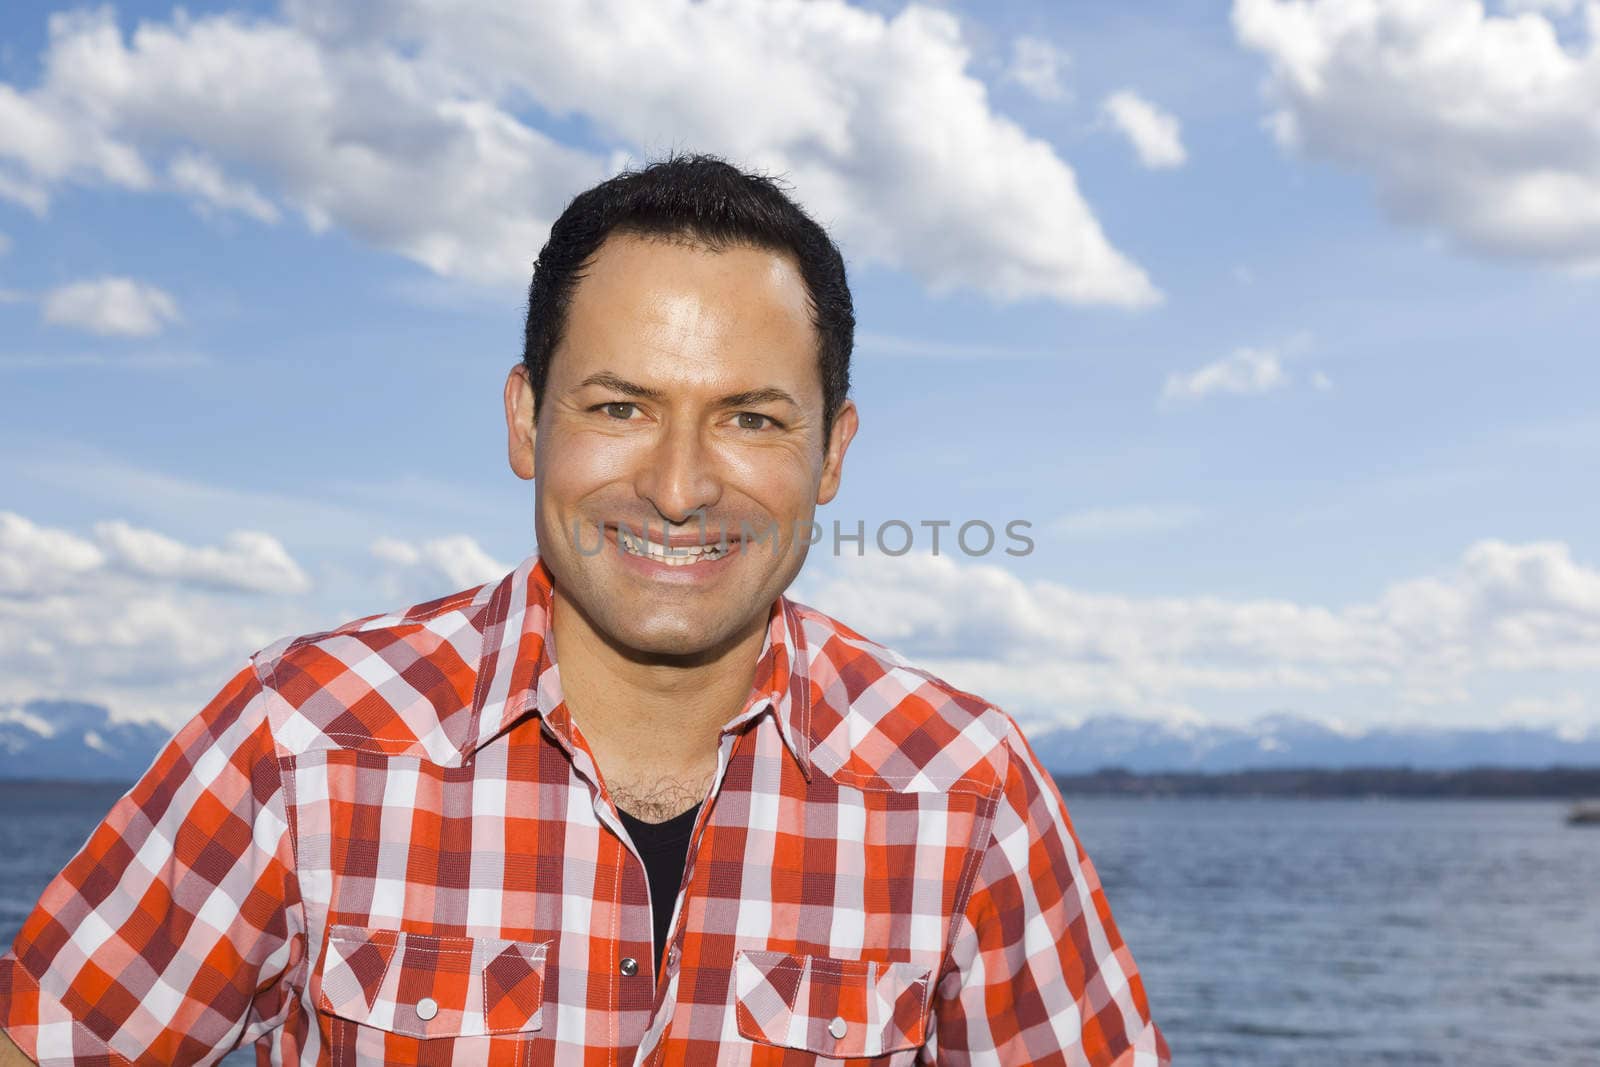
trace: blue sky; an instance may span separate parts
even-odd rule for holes
[[[532,551],[532,491],[507,470],[498,390],[519,349],[525,269],[564,200],[621,163],[676,148],[713,151],[789,175],[796,195],[833,228],[849,260],[860,322],[853,389],[864,420],[825,522],[1030,521],[1032,554],[836,557],[816,550],[792,592],[1034,723],[1113,713],[1231,724],[1285,709],[1357,729],[1383,724],[1600,726],[1600,371],[1595,364],[1600,253],[1600,6],[1561,0],[1343,4],[1336,0],[1002,5],[606,3],[316,4],[6,5],[0,21],[0,704],[48,695],[103,700],[120,716],[181,720],[255,647],[495,577]]]

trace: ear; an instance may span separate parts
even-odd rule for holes
[[[818,490],[817,501],[819,505],[829,503],[837,493],[841,480],[844,455],[857,431],[859,422],[857,410],[852,400],[846,400],[841,406],[834,419],[824,460],[822,476]]]
[[[511,469],[520,479],[531,480],[534,476],[534,448],[536,431],[534,426],[535,396],[525,366],[520,361],[510,369],[504,388],[504,401],[508,438],[508,458]]]

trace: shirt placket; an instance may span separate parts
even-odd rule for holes
[[[597,879],[615,870],[608,884],[596,882],[595,900],[607,899],[613,915],[620,916],[617,927],[609,931],[591,930],[591,937],[604,936],[608,941],[603,979],[608,984],[604,1002],[610,1005],[608,1043],[615,1063],[617,1050],[635,1045],[638,1037],[621,1033],[621,1018],[648,1011],[654,1001],[648,981],[653,958],[653,936],[648,885],[643,863],[617,815],[586,741],[562,706],[540,718],[542,731],[566,754],[573,774],[587,786],[591,806],[601,826],[612,832],[600,835]],[[645,903],[640,922],[628,922],[632,911],[622,906],[627,883],[636,880],[643,888]],[[595,1004],[595,976],[591,975],[585,1003]],[[604,854],[609,848],[616,851],[616,863]]]
[[[657,981],[651,1024],[633,1059],[634,1067],[642,1067],[647,1064],[658,1067],[664,1048],[661,1040],[673,1018],[680,975],[681,954],[679,944],[681,939],[687,888],[691,884],[703,834],[708,832],[717,799],[733,757],[735,747],[749,719],[748,714],[725,727],[719,738],[718,761],[711,787],[698,815],[691,837],[662,962],[665,982]],[[760,729],[759,720],[754,728]]]

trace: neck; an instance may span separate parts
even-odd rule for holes
[[[666,807],[684,811],[702,798],[715,767],[718,738],[722,726],[743,709],[748,700],[768,618],[764,613],[722,646],[693,657],[643,658],[620,649],[597,633],[583,614],[556,591],[552,601],[552,625],[564,700],[600,768],[601,775],[620,806],[631,809],[661,803],[647,798],[670,795]],[[621,801],[624,794],[637,800],[632,808]]]

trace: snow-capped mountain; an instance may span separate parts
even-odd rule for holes
[[[1082,774],[1114,766],[1137,772],[1185,771],[1222,772],[1271,767],[1337,768],[1358,766],[1445,769],[1477,766],[1542,767],[1551,765],[1600,766],[1600,729],[1578,738],[1566,738],[1553,731],[1528,728],[1488,730],[1375,730],[1359,734],[1338,731],[1308,718],[1275,713],[1241,727],[1177,724],[1113,715],[1091,717],[1076,726],[1028,730],[1028,737],[1044,766],[1059,774]],[[35,700],[20,704],[0,705],[0,777],[132,781],[146,770],[171,732],[155,723],[113,722],[105,706],[83,702]]]
[[[1527,767],[1600,765],[1600,729],[1574,739],[1546,729],[1524,728],[1481,729],[1378,729],[1357,733],[1340,731],[1308,718],[1282,713],[1261,717],[1247,726],[1181,725],[1121,716],[1095,716],[1073,727],[1029,731],[1029,739],[1044,766],[1059,774],[1080,774],[1114,766],[1137,772],[1185,771],[1222,772],[1274,767],[1318,768],[1408,766],[1420,769],[1447,769],[1480,766]]]
[[[150,723],[112,721],[106,707],[77,701],[34,700],[19,704],[0,705],[0,778],[20,778],[133,781],[143,774],[171,734],[170,728]]]

